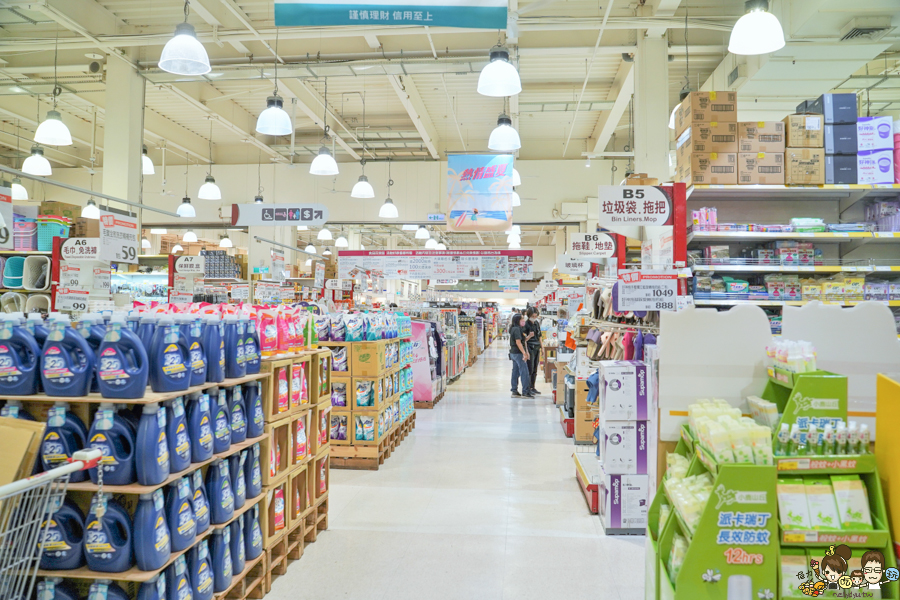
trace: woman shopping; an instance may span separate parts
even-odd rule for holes
[[[509,356],[513,363],[511,382],[511,394],[513,398],[534,398],[534,395],[530,393],[529,387],[531,382],[527,364],[530,355],[525,341],[521,324],[522,315],[518,314],[513,314],[509,335],[510,339],[510,352]],[[518,393],[518,387],[520,381],[522,393]]]

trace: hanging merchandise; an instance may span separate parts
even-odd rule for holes
[[[198,392],[188,397],[188,406],[187,417],[191,451],[191,462],[203,462],[212,458],[214,452],[213,443],[213,428],[210,410],[210,399],[208,394]]]
[[[93,423],[88,435],[90,448],[100,450],[102,457],[97,468],[90,469],[90,476],[93,483],[98,483],[97,469],[103,469],[104,483],[108,485],[126,485],[134,482],[136,478],[134,453],[135,441],[134,432],[123,417],[116,412],[113,403],[101,403],[95,414]]]
[[[115,500],[98,494],[92,497],[90,508],[84,524],[85,537],[86,541],[84,547],[87,566],[90,570],[100,572],[124,572],[133,565],[132,535],[132,522],[126,510]]]
[[[169,559],[172,549],[164,504],[163,491],[159,489],[150,494],[141,494],[134,516],[134,551],[137,568],[143,571],[154,571],[164,566]]]

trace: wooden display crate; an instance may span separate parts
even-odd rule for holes
[[[316,455],[329,446],[330,426],[330,413],[332,409],[330,402],[324,402],[311,407],[310,414],[308,434],[308,444],[310,455]]]
[[[290,453],[290,470],[293,472],[295,468],[308,462],[311,455],[309,445],[311,410],[306,409],[294,416],[291,421],[291,425],[292,449]],[[298,448],[301,444],[302,438],[302,448]]]
[[[314,498],[313,502],[317,504],[322,497],[326,496],[330,487],[330,451],[327,449],[317,455],[310,463],[308,470],[308,487],[311,499]],[[320,485],[324,472],[324,491]]]
[[[260,503],[260,526],[263,538],[263,547],[267,549],[271,547],[285,535],[290,526],[290,512],[288,508],[288,500],[289,494],[288,483],[289,479],[287,472],[263,488],[263,497]],[[280,529],[276,529],[276,522],[275,518],[277,505],[275,495],[280,490],[283,495],[284,504],[282,508],[284,515],[284,526]]]
[[[367,470],[376,470],[388,459],[399,444],[415,428],[416,414],[414,411],[408,418],[402,421],[394,428],[392,432],[387,434],[378,445],[358,445],[333,447],[330,452],[331,460],[329,467],[346,469]]]
[[[352,446],[376,446],[382,442],[388,432],[384,425],[384,409],[377,411],[368,411],[356,410],[352,411],[352,426],[350,434],[351,442]],[[371,424],[372,434],[373,439],[365,439],[366,435],[365,431],[368,424]]]
[[[343,376],[337,377],[332,372],[331,383],[330,383],[332,407],[336,410],[350,410],[352,407],[352,403],[354,395],[354,388],[352,378]],[[336,405],[334,402],[336,395],[341,396],[341,390],[343,391],[344,405]]]
[[[257,558],[246,562],[244,569],[241,573],[234,575],[230,586],[225,590],[214,595],[215,600],[259,600],[267,593],[267,552],[263,551]]]
[[[322,348],[311,352],[310,357],[311,369],[309,383],[309,388],[310,404],[317,404],[322,402],[322,397],[330,393],[331,361],[331,351],[327,348]]]
[[[292,421],[288,419],[277,423],[265,425],[265,435],[260,442],[260,465],[263,485],[267,486],[280,479],[290,468],[290,457],[292,450],[291,441],[292,437],[290,429]],[[275,459],[273,462],[272,453],[275,448]],[[272,475],[273,463],[275,473]],[[280,447],[280,457],[278,451]]]
[[[270,373],[271,377],[264,379],[261,387],[261,391],[265,423],[271,423],[288,418],[291,414],[290,395],[291,369],[292,359],[286,359],[272,360],[263,360],[261,370]]]
[[[290,513],[291,527],[298,525],[304,515],[314,503],[314,498],[309,492],[308,481],[309,479],[308,466],[304,465],[297,470],[291,473],[289,477],[289,483],[290,501],[288,507]],[[300,511],[296,511],[296,500],[299,494]]]
[[[293,359],[290,369],[290,402],[291,414],[295,414],[309,405],[310,401],[310,375],[311,367],[309,354],[304,354],[297,358]]]
[[[352,375],[351,346],[358,342],[335,342],[329,341],[327,342],[319,342],[319,346],[327,348],[334,352],[342,348],[346,351],[347,354],[345,363],[346,367],[346,371],[340,371],[334,370],[334,363],[330,365],[332,377],[349,377]]]
[[[384,373],[379,375],[362,377],[352,377],[352,382],[349,388],[348,406],[353,410],[374,411],[379,411],[383,408],[385,403],[384,390]],[[357,390],[360,384],[366,383],[371,384],[371,390],[365,398],[360,398],[357,394]],[[360,404],[361,400],[367,402],[371,402],[371,404]]]
[[[333,445],[350,445],[351,441],[352,427],[353,429],[351,412],[348,410],[339,410],[335,408],[331,411],[330,420],[329,443]],[[334,436],[343,434],[343,439]]]

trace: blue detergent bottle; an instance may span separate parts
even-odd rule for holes
[[[136,445],[136,467],[138,484],[149,486],[161,484],[169,477],[170,469],[168,443],[166,436],[166,410],[158,403],[151,403],[143,406],[141,418],[138,429]]]
[[[247,432],[246,436],[249,440],[264,435],[265,418],[262,400],[259,391],[259,384],[256,382],[251,382],[244,385],[242,393],[247,417]]]
[[[37,420],[27,411],[23,407],[21,401],[15,400],[9,400],[0,410],[0,416],[4,417],[13,418],[31,421]]]
[[[101,572],[122,572],[127,570],[133,565],[132,534],[132,523],[127,511],[116,501],[106,496],[100,500],[96,494],[92,499],[91,507],[85,520],[85,537],[84,548],[87,567],[91,570]]]
[[[184,477],[168,486],[166,502],[166,514],[169,525],[172,549],[173,552],[183,551],[194,543],[196,536],[196,523],[193,512],[193,494],[188,478]]]
[[[28,315],[24,326],[34,337],[41,350],[48,334],[42,315],[33,313]],[[39,372],[36,378],[36,382],[38,393],[43,393],[43,387]]]
[[[37,600],[79,600],[79,597],[75,589],[61,578],[55,577],[48,577],[36,583]]]
[[[224,324],[217,315],[209,315],[205,317],[205,327],[203,337],[203,347],[206,353],[207,371],[207,382],[214,383],[218,383],[224,381],[225,377],[225,355]]]
[[[70,413],[66,403],[57,403],[48,410],[48,419],[41,445],[39,458],[42,471],[46,471],[66,464],[75,451],[84,449],[86,441],[86,430],[84,425],[76,415]],[[78,471],[70,475],[69,482],[81,482],[87,478],[87,473],[83,471]]]
[[[170,472],[177,473],[189,469],[191,462],[191,446],[187,418],[182,396],[164,403],[166,411],[166,435],[169,446]]]
[[[172,565],[169,566],[166,571],[166,596],[167,600],[192,600],[192,592],[191,583],[188,576],[187,563],[184,554],[176,558]]]
[[[206,531],[210,524],[210,509],[205,486],[203,480],[201,471],[199,469],[194,472],[190,478],[192,493],[192,504],[194,516],[196,524],[196,534],[198,535]]]
[[[158,314],[141,314],[137,333],[149,356],[153,336],[160,317]]]
[[[173,317],[167,315],[160,318],[155,329],[148,353],[149,357],[150,373],[149,379],[152,392],[174,392],[187,390],[190,385],[191,375],[188,369],[189,363],[189,355],[187,339],[175,324]]]
[[[166,576],[164,571],[141,584],[135,600],[166,600]]]
[[[138,336],[129,330],[122,315],[116,315],[111,318],[104,337],[97,350],[98,367],[97,372],[98,390],[104,398],[129,399],[142,398],[145,394],[149,376],[149,358],[145,349]]]
[[[262,534],[259,522],[259,504],[256,504],[243,515],[245,519],[245,527],[244,534],[246,553],[245,560],[255,560],[263,551]]]
[[[210,397],[216,399],[215,406],[212,407],[212,417],[214,441],[214,453],[218,454],[229,451],[231,444],[231,416],[224,388],[210,388]]]
[[[89,392],[94,369],[94,355],[86,339],[72,328],[69,316],[59,315],[50,324],[47,338],[42,350],[40,365],[42,382],[46,394],[50,396],[62,396],[75,397],[86,396]]]
[[[0,315],[0,384],[4,393],[9,395],[24,396],[36,394],[38,389],[39,369],[41,351],[33,335],[24,327],[19,324],[18,319],[10,315]]]
[[[237,453],[228,457],[229,472],[232,484],[234,499],[234,507],[236,511],[244,506],[246,498],[246,484],[244,466],[245,458],[244,453]]]
[[[87,600],[129,600],[127,593],[117,584],[110,580],[102,579],[97,579],[90,585]]]
[[[231,552],[233,572],[239,575],[244,569],[246,561],[246,553],[244,537],[244,515],[241,515],[229,525],[231,542]]]
[[[213,579],[212,568],[207,540],[203,539],[187,553],[188,570],[193,592],[193,600],[211,600],[214,594],[213,587]]]
[[[94,354],[94,362],[95,368],[91,383],[91,392],[99,392],[99,384],[96,376],[99,360],[99,348],[105,337],[106,329],[103,318],[100,314],[90,313],[83,316],[80,321],[73,323],[73,327],[87,340]]]
[[[224,592],[231,585],[233,573],[233,568],[230,547],[230,527],[214,530],[211,551],[213,570],[213,576],[214,592]]]
[[[163,493],[161,489],[157,489],[152,494],[140,494],[138,505],[134,515],[134,551],[137,567],[143,571],[152,571],[162,568],[169,559],[171,554],[171,538],[166,520]]]
[[[185,314],[180,314],[175,317],[179,328],[187,339],[189,355],[189,367],[191,371],[191,386],[197,386],[206,383],[206,358],[202,343],[202,320],[195,315]]]
[[[102,455],[99,468],[103,469],[104,483],[108,485],[126,485],[135,482],[134,434],[124,418],[117,414],[111,403],[101,403],[100,407],[95,414],[93,423],[88,435],[90,447],[101,451]],[[90,475],[92,482],[97,483],[97,468],[90,469]]]
[[[225,318],[225,346],[226,350],[225,373],[226,378],[239,378],[246,376],[246,368],[244,354],[244,330],[243,323],[239,321],[237,315],[227,315]]]
[[[212,419],[210,411],[210,402],[209,395],[205,393],[197,393],[188,397],[187,419],[191,450],[191,460],[195,463],[206,461],[213,457],[214,445]]]
[[[206,490],[210,508],[210,523],[219,524],[227,522],[232,518],[234,510],[234,498],[228,465],[223,459],[216,459],[208,468],[206,476]]]
[[[260,495],[262,489],[261,478],[260,451],[260,446],[257,442],[252,447],[245,450],[241,453],[246,455],[244,463],[246,490],[246,498],[253,499]]]
[[[55,500],[56,509],[48,518],[44,535],[44,543],[40,561],[40,568],[50,570],[70,570],[78,568],[84,565],[83,545],[84,541],[84,515],[75,503],[67,497],[61,504]]]
[[[126,318],[127,327],[134,333],[139,335],[140,314],[135,311],[129,311]]]
[[[256,374],[260,372],[261,362],[259,337],[255,321],[244,315],[242,315],[239,320],[244,323],[245,328],[244,341],[244,357],[246,372],[247,375]]]
[[[235,386],[226,390],[226,395],[230,412],[231,440],[231,444],[237,444],[245,441],[247,437],[247,415],[241,386]]]

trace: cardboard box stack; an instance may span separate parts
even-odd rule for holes
[[[811,112],[822,114],[824,124],[825,184],[856,184],[858,179],[857,157],[858,147],[857,120],[857,102],[855,93],[848,94],[824,94],[814,101],[808,103]]]
[[[738,184],[753,185],[783,185],[785,181],[784,155],[785,149],[785,126],[783,122],[760,121],[761,122],[744,122],[738,123]]]
[[[802,114],[787,115],[783,122],[786,134],[785,167],[785,185],[812,185],[825,184],[824,165],[825,161],[824,142],[823,115],[806,112]]]
[[[736,92],[691,92],[676,110],[675,116],[677,147],[677,181],[685,183],[689,186],[695,184],[709,184],[718,185],[738,183],[738,137]]]

